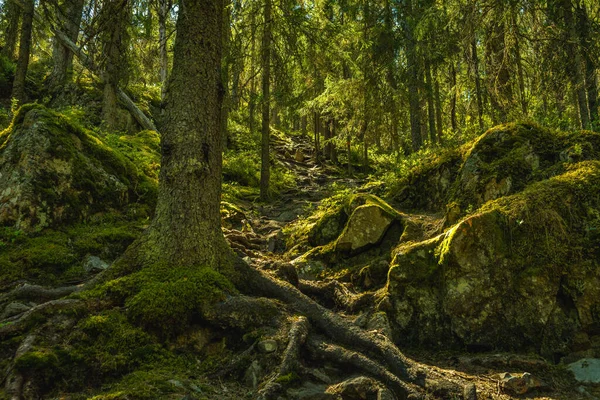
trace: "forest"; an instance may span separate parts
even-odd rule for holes
[[[418,399],[599,399],[600,383],[600,2],[591,0],[0,0],[0,400],[67,399],[119,400],[134,399],[385,400]]]

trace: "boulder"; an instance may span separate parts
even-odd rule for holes
[[[389,315],[396,334],[416,344],[439,346],[453,344],[475,350],[532,350],[554,359],[573,352],[574,338],[581,332],[593,332],[600,322],[600,259],[598,252],[599,235],[595,230],[600,222],[600,198],[588,194],[600,191],[600,161],[588,161],[567,166],[565,173],[529,186],[515,195],[502,197],[483,206],[478,211],[455,224],[443,234],[422,242],[402,244],[395,249],[387,286],[391,307]]]
[[[394,220],[394,217],[380,206],[376,204],[365,204],[356,208],[350,217],[345,229],[337,240],[336,245],[336,251],[341,252],[355,253],[365,248],[379,243]]]
[[[38,105],[25,105],[17,113],[11,126],[0,135],[0,225],[11,226],[24,231],[34,231],[64,223],[81,221],[97,213],[120,209],[131,202],[148,201],[152,202],[156,194],[156,186],[125,157],[108,146],[99,138],[72,123],[63,116]]]

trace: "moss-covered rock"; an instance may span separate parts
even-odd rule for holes
[[[453,344],[475,348],[530,349],[548,356],[559,356],[570,351],[574,336],[578,331],[593,332],[600,324],[600,316],[598,236],[595,232],[600,206],[600,161],[587,161],[567,166],[563,174],[531,184],[519,193],[488,202],[474,214],[460,221],[443,234],[425,242],[400,246],[396,252],[388,277],[388,291],[397,334],[420,344]]]
[[[336,242],[336,251],[341,252],[355,253],[369,246],[376,245],[382,238],[394,219],[394,216],[387,212],[377,204],[365,204],[356,208],[353,212],[344,230]]]
[[[156,181],[142,171],[122,154],[105,143],[103,139],[82,128],[64,116],[38,105],[25,105],[17,112],[10,127],[0,134],[0,224],[26,231],[36,231],[61,224],[86,220],[95,214],[124,209],[128,204],[137,203],[146,204],[151,211],[156,195]]]

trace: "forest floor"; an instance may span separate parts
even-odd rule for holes
[[[360,192],[368,180],[359,174],[349,176],[344,166],[335,166],[326,162],[315,162],[313,155],[313,145],[307,137],[294,136],[285,140],[275,137],[276,162],[296,176],[297,186],[269,204],[258,204],[251,201],[243,201],[237,204],[243,211],[245,218],[240,229],[224,229],[225,234],[233,248],[255,268],[270,270],[276,265],[295,261],[280,248],[282,233],[290,224],[308,217],[319,205],[321,201],[344,189]],[[403,348],[402,343],[396,343],[407,356],[448,379],[464,384],[471,383],[476,387],[477,399],[492,399],[496,400],[519,399],[541,400],[546,399],[600,399],[600,385],[581,385],[574,380],[571,373],[563,366],[550,363],[539,355],[498,352],[477,352],[416,348]],[[408,218],[417,222],[418,232],[414,233],[414,240],[425,240],[441,232],[444,216],[425,213],[407,214]],[[321,399],[318,394],[323,382],[303,382],[299,388],[287,392],[299,399]],[[252,393],[232,382],[232,386],[219,382],[223,390],[221,396],[232,399],[244,392],[248,398]],[[342,283],[350,293],[360,293],[359,289],[346,279]],[[337,311],[349,321],[357,320],[361,317],[339,309]],[[307,279],[328,280],[337,279],[331,276],[307,277]]]

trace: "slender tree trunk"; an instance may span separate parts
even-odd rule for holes
[[[324,147],[324,155],[325,159],[330,160],[331,160],[331,129],[330,122],[328,119],[324,119],[323,121],[323,125]]]
[[[229,140],[228,125],[228,118],[231,105],[231,95],[229,87],[230,55],[231,19],[231,14],[229,11],[229,7],[231,4],[231,0],[224,0],[225,4],[225,10],[223,13],[222,46],[224,55],[222,60],[221,71],[221,78],[224,91],[221,119],[221,128],[223,144],[223,149],[227,149]]]
[[[484,127],[483,120],[483,107],[482,92],[479,71],[479,62],[477,50],[477,45],[475,36],[473,36],[471,43],[471,47],[473,67],[474,77],[476,88],[477,107],[479,128],[483,131]]]
[[[528,112],[525,84],[525,82],[521,52],[520,43],[520,34],[515,12],[512,12],[512,20],[513,28],[515,31],[514,37],[515,43],[514,49],[515,57],[515,61],[517,68],[518,79],[519,87],[519,97],[521,105],[521,111],[524,116],[527,116]]]
[[[34,0],[23,0],[24,7],[22,11],[22,20],[19,47],[19,54],[13,83],[12,98],[17,100],[19,104],[23,104],[26,99],[25,86],[26,78],[29,62],[32,37],[32,30],[35,5]]]
[[[442,142],[443,131],[442,112],[443,112],[442,107],[440,92],[440,86],[437,72],[437,68],[434,68],[434,95],[435,99],[436,119],[437,136],[438,142]]]
[[[223,12],[223,0],[198,0],[184,3],[179,12],[174,52],[173,67],[165,100],[164,122],[161,138],[161,165],[157,206],[154,221],[144,237],[146,256],[153,261],[166,261],[175,268],[179,266],[209,266],[216,269],[224,268],[223,261],[231,253],[221,231],[220,214],[221,179],[221,131],[220,124],[222,93],[220,78]]]
[[[413,27],[408,26],[405,33],[406,39],[406,46],[407,68],[408,75],[407,79],[409,107],[411,131],[412,150],[416,152],[421,148],[423,141],[421,130],[421,111],[419,95],[419,83],[418,65],[416,47],[416,40],[412,31]]]
[[[590,125],[589,123],[590,119],[585,82],[585,77],[582,70],[583,64],[580,49],[580,43],[572,8],[572,0],[560,0],[560,5],[562,9],[564,23],[568,40],[566,47],[567,55],[568,59],[566,60],[567,70],[572,82],[576,96],[579,115],[580,125],[582,129],[589,129]]]
[[[308,117],[306,115],[302,115],[301,120],[301,131],[303,136],[306,136],[307,134]]]
[[[5,34],[5,45],[2,50],[2,54],[11,60],[14,60],[16,47],[19,31],[19,24],[21,17],[21,8],[11,0],[6,0],[5,5],[6,9],[5,16],[7,24]]]
[[[450,101],[450,106],[451,126],[453,131],[456,132],[457,128],[457,76],[456,67],[453,61],[450,68],[450,74],[452,89]]]
[[[318,162],[320,161],[320,154],[321,150],[320,141],[320,128],[321,130],[320,121],[320,116],[318,113],[314,113],[313,121],[314,129],[314,135],[315,157],[315,161]]]
[[[586,87],[590,119],[589,128],[596,130],[600,129],[599,123],[598,104],[598,90],[596,72],[596,67],[594,64],[594,57],[592,53],[593,49],[593,41],[590,36],[590,21],[585,4],[578,3],[577,7],[578,23],[579,27],[578,31],[585,65],[585,83]]]
[[[427,55],[424,58],[426,93],[428,113],[428,118],[429,134],[432,146],[433,144],[434,146],[437,142],[436,132],[437,133],[435,121],[436,120],[435,113],[432,78],[430,62]]]
[[[260,191],[260,197],[264,200],[268,199],[269,195],[270,167],[270,154],[269,150],[270,134],[270,84],[271,40],[271,28],[272,24],[271,17],[271,0],[265,0],[263,12],[264,18],[264,28],[262,40],[262,93],[263,97],[262,110],[261,158],[261,168]]]
[[[337,150],[337,148],[335,142],[335,138],[337,134],[337,124],[335,119],[332,119],[330,123],[331,123],[331,138],[334,140],[332,141],[330,151],[331,151],[330,158],[333,163],[336,164],[338,163]]]
[[[251,13],[251,39],[250,62],[250,88],[248,110],[249,108],[249,128],[251,136],[253,137],[256,129],[255,126],[256,102],[256,82],[255,73],[256,43],[256,13]]]
[[[348,174],[352,174],[351,152],[351,137],[348,133],[346,140],[347,160],[347,168]]]
[[[160,72],[159,70],[161,89],[161,100],[164,101],[166,93],[168,74],[168,52],[167,23],[170,10],[171,10],[172,4],[171,0],[159,0],[158,9],[159,39]]]
[[[104,53],[106,57],[104,72],[103,104],[102,109],[103,118],[107,126],[111,129],[119,129],[118,102],[117,92],[119,83],[121,79],[125,75],[123,63],[123,59],[125,48],[127,23],[129,23],[131,9],[128,0],[109,0],[104,6],[102,12],[104,17],[107,22],[107,30],[104,42]]]
[[[51,91],[56,93],[62,89],[72,78],[73,58],[73,52],[67,47],[55,36],[53,39],[53,68],[49,80],[49,86]],[[65,0],[63,3],[58,5],[57,9],[58,18],[62,26],[62,30],[71,41],[77,43],[84,4],[84,0]]]

